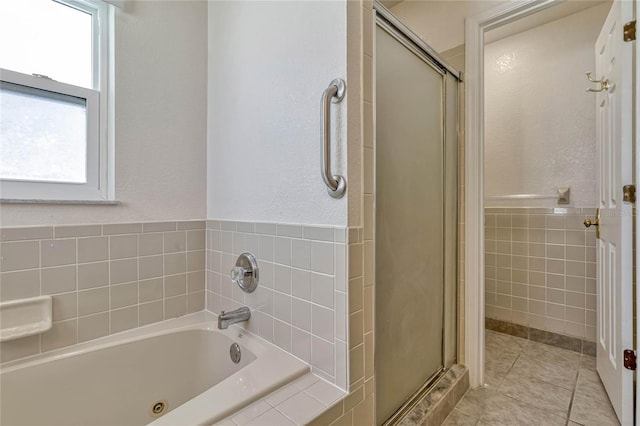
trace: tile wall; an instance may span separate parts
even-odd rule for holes
[[[42,295],[53,295],[53,328],[45,333],[0,344],[0,356],[2,362],[52,350],[204,309],[205,301],[205,221],[181,221],[94,225],[0,228],[0,300],[5,301]]]
[[[555,208],[486,208],[485,213],[485,291],[486,317],[514,323],[595,342],[596,330],[596,271],[595,230],[584,228],[583,221],[586,216],[593,217],[596,209]]]
[[[347,287],[347,238],[359,240],[360,234],[358,229],[348,231],[344,228],[322,227],[267,223],[255,223],[207,220],[207,309],[216,313],[245,306],[252,307],[252,317],[244,326],[251,331],[312,365],[313,372],[325,378],[343,389],[347,388],[347,356],[348,326],[346,321],[348,304]],[[248,251],[256,256],[259,269],[259,287],[252,293],[245,293],[229,279],[229,273],[239,254]]]

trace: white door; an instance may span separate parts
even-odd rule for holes
[[[632,250],[632,204],[622,201],[622,185],[632,183],[632,78],[632,51],[634,43],[623,41],[623,23],[633,20],[633,1],[623,1],[615,0],[595,45],[597,79],[603,78],[609,82],[609,88],[596,94],[597,116],[598,181],[598,206],[600,210],[600,237],[597,241],[597,315],[598,319],[597,352],[597,369],[617,415],[623,425],[633,424],[633,372],[623,367],[623,349],[633,349]]]

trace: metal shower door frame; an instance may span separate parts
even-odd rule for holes
[[[446,147],[447,135],[446,128],[447,110],[446,106],[447,96],[447,74],[452,75],[458,82],[456,89],[459,103],[461,92],[459,83],[463,82],[463,73],[457,70],[440,57],[438,53],[434,50],[414,33],[396,17],[378,0],[374,0],[373,6],[374,12],[374,24],[382,29],[411,52],[427,64],[442,77],[442,117],[441,124],[443,163],[443,186],[446,184]],[[441,353],[441,365],[411,397],[403,403],[394,414],[383,423],[384,426],[392,425],[413,409],[430,390],[437,381],[446,371],[450,365],[445,365],[445,343],[446,331],[445,327],[446,315],[446,306],[443,306]],[[443,258],[443,286],[446,291],[446,278],[445,263]],[[459,111],[460,104],[458,104],[458,131],[455,138],[459,141],[460,122]],[[456,237],[456,265],[459,254],[458,242]],[[446,220],[445,202],[442,203],[443,216]],[[456,296],[458,291],[458,273],[456,269]],[[446,243],[446,236],[443,232],[443,250]],[[456,235],[458,235],[457,225],[459,210],[456,216]],[[445,292],[443,292],[443,305],[445,305]],[[375,93],[374,95],[374,118],[375,116]],[[377,370],[376,360],[374,355],[374,365]],[[446,199],[446,192],[443,188],[443,195]],[[376,153],[374,148],[374,164]],[[374,230],[376,220],[374,214]],[[377,320],[374,313],[374,322]]]

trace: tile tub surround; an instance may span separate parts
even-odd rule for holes
[[[347,378],[347,312],[349,300],[347,294],[347,240],[356,239],[361,242],[362,232],[356,229],[354,233],[348,233],[346,228],[267,223],[255,223],[207,220],[207,309],[215,313],[231,310],[248,305],[252,310],[252,318],[241,326],[310,364],[313,372],[346,391],[348,385]],[[246,251],[256,255],[259,271],[259,286],[253,293],[244,293],[228,276],[239,254]]]
[[[46,295],[53,296],[53,328],[43,334],[0,343],[0,357],[3,362],[41,353],[201,310],[205,308],[205,220],[193,221],[153,222],[67,226],[5,227],[0,229],[0,300],[4,301]]]
[[[486,317],[590,341],[595,341],[596,331],[596,294],[595,231],[584,227],[583,223],[585,216],[593,217],[596,209],[556,208],[485,208],[485,283]]]

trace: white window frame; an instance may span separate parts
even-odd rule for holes
[[[87,133],[86,167],[88,181],[83,184],[0,179],[0,200],[6,202],[19,201],[106,202],[114,200],[113,127],[113,38],[113,8],[100,0],[54,0],[60,3],[92,15],[92,60],[93,88],[86,88],[64,83],[41,77],[8,70],[0,69],[0,77],[1,81],[78,98],[86,100]]]

